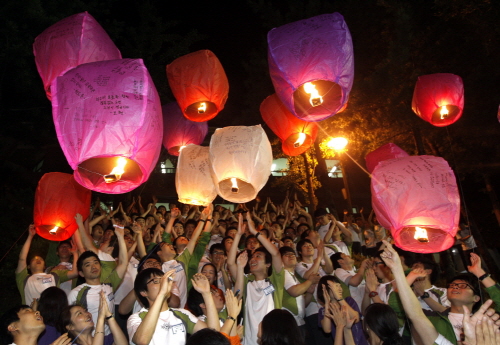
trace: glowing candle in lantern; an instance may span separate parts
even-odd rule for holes
[[[59,226],[56,226],[50,230],[49,231],[49,232],[51,235],[55,235],[57,233],[58,227]]]
[[[237,182],[237,179],[235,178],[231,178],[232,187],[231,190],[233,193],[238,193],[239,189]]]
[[[124,172],[124,168],[127,163],[126,159],[122,157],[119,157],[117,161],[117,166],[115,166],[109,175],[104,175],[104,179],[106,183],[112,183],[117,181],[120,180]]]
[[[199,107],[198,108],[198,113],[200,114],[204,114],[207,108],[207,106],[205,102],[201,102]]]
[[[300,132],[297,139],[294,143],[294,147],[296,148],[302,146],[306,138],[306,134],[302,132]]]
[[[323,98],[319,93],[314,84],[310,82],[308,82],[303,85],[304,87],[304,91],[309,94],[311,95],[309,100],[311,105],[314,107],[321,105],[323,102]]]
[[[418,241],[423,243],[425,242],[429,242],[429,241],[426,229],[425,228],[421,228],[417,226],[415,228],[415,232],[414,239],[418,240]]]
[[[448,117],[449,113],[449,112],[446,106],[442,106],[440,110],[441,119],[444,119]]]

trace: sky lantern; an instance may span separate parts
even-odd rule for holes
[[[271,30],[268,34],[268,56],[270,73],[275,90],[278,96],[288,109],[296,116],[306,121],[314,122],[323,120],[339,112],[347,102],[352,86],[354,74],[354,66],[353,49],[351,35],[342,15],[338,13],[325,14],[288,24]]]
[[[284,153],[290,156],[295,156],[307,151],[314,142],[316,138],[318,129],[317,124],[313,122],[306,122],[296,117],[289,111],[275,94],[265,98],[260,107],[260,111],[263,119],[270,128],[280,139],[282,143],[282,149]]]
[[[378,163],[385,160],[406,157],[410,155],[398,146],[392,143],[387,144],[383,145],[366,155],[365,159],[367,169],[371,174]]]
[[[70,165],[74,170],[75,180],[86,188],[99,192],[113,194],[129,192],[145,182],[156,165],[161,148],[163,126],[160,100],[152,80],[141,59],[124,59],[97,62],[81,65],[67,72],[63,76],[56,78],[52,86],[52,98],[53,117],[59,142]]]
[[[186,118],[192,121],[199,122],[204,122],[213,118],[223,109],[228,96],[229,86],[227,78],[223,68],[220,62],[213,52],[209,50],[201,50],[183,56],[174,60],[171,64],[167,65],[167,76],[170,87],[176,99]]]
[[[76,182],[71,174],[52,172],[43,175],[39,182],[35,193],[34,216],[34,223],[37,233],[43,238],[54,241],[62,241],[71,237],[78,228],[75,219],[75,214],[80,213],[85,220],[90,213],[91,192]]]
[[[217,194],[211,175],[210,168],[209,147],[204,147],[192,144],[189,144],[180,152],[176,172],[176,177],[175,181],[179,202],[186,204],[195,205],[208,206],[215,198]]]
[[[372,199],[372,205],[380,224],[390,230],[397,246],[405,250],[418,253],[433,253],[443,251],[449,248],[454,244],[460,215],[460,199],[455,176],[448,164],[442,157],[425,156],[410,156],[382,161],[373,170],[371,183]]]
[[[179,152],[185,147],[190,144],[198,145],[202,143],[208,131],[208,126],[207,122],[194,122],[185,118],[176,101],[162,107],[163,111],[164,124],[163,135],[163,145],[171,155],[179,156]]]
[[[464,105],[464,89],[461,77],[448,73],[437,73],[428,75],[420,76],[417,81],[414,91],[412,102],[412,109],[419,117],[437,127],[443,127],[454,123],[461,117]]]
[[[271,173],[272,159],[273,161],[271,146],[266,134],[260,125],[255,126],[236,126],[220,128],[216,130],[211,139],[210,148],[211,174],[218,194],[226,200],[236,203],[244,203],[253,200],[266,183]]]
[[[57,77],[63,74],[68,70],[84,63],[107,60],[121,59],[122,57],[120,52],[106,32],[92,16],[87,12],[83,12],[66,18],[54,24],[41,33],[35,40],[33,47],[36,65],[43,82],[47,97],[51,100],[51,92],[50,87],[53,80]]]

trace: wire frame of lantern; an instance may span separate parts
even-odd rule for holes
[[[210,168],[209,147],[204,147],[192,144],[188,144],[180,153],[177,166],[175,183],[179,202],[186,204],[207,206],[216,198],[217,192],[212,179]]]
[[[318,128],[316,123],[304,121],[294,116],[283,104],[275,93],[265,99],[260,106],[260,111],[263,119],[272,131],[278,136],[282,143],[282,149],[284,153],[290,156],[295,156],[307,151],[316,139]]]
[[[191,144],[200,145],[203,141],[208,131],[208,126],[207,122],[194,122],[185,118],[182,111],[176,102],[172,102],[162,107],[163,111],[164,126],[163,137],[163,145],[171,155],[179,156],[180,151],[188,145]]]
[[[386,160],[405,157],[410,155],[398,146],[392,143],[387,144],[383,145],[366,155],[365,159],[366,163],[367,170],[371,173],[379,162]]]
[[[268,56],[270,73],[275,90],[278,96],[288,109],[296,116],[306,121],[320,121],[332,116],[341,110],[347,101],[352,87],[354,72],[354,66],[353,49],[351,35],[342,15],[338,13],[325,14],[288,24],[271,30],[268,34]]]
[[[90,63],[78,66],[56,79],[52,86],[53,96],[53,117],[59,142],[70,165],[74,170],[75,180],[87,188],[98,192],[114,194],[131,191],[147,180],[158,159],[161,148],[163,126],[160,100],[152,80],[141,59],[124,59]]]
[[[406,157],[387,160],[380,162],[373,171],[371,184],[372,198],[372,205],[380,224],[390,230],[397,246],[405,250],[420,253],[434,253],[449,249],[454,243],[458,225],[460,210],[460,199],[454,173],[445,160],[440,157],[428,156],[410,156]]]
[[[176,99],[186,118],[192,121],[199,122],[204,122],[213,118],[223,109],[228,96],[229,86],[225,72],[220,62],[213,52],[206,50],[201,50],[183,56],[175,60],[167,66],[167,76],[170,87]]]
[[[106,32],[92,16],[87,12],[83,12],[66,18],[52,25],[37,36],[33,45],[33,49],[36,65],[43,82],[47,97],[51,100],[51,93],[50,88],[51,84],[55,78],[63,74],[68,70],[81,64],[98,61],[121,59],[122,57],[120,52]]]
[[[46,239],[54,241],[62,241],[71,237],[78,228],[75,218],[75,214],[80,213],[85,220],[90,213],[91,192],[76,182],[71,174],[52,172],[43,175],[39,182],[35,193],[34,216],[34,224],[38,235]]]
[[[270,174],[273,159],[271,145],[264,131],[260,125],[255,126],[236,126],[217,129],[212,136],[210,144],[210,157],[212,178],[218,194],[223,198],[231,202],[238,203],[244,203],[254,199],[267,182]]]
[[[435,126],[442,127],[455,123],[462,115],[464,106],[464,89],[461,77],[448,73],[438,73],[435,74],[420,76],[417,81],[414,91],[412,102],[412,109],[419,117]]]

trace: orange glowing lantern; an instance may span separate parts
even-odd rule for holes
[[[200,122],[204,122],[213,118],[223,109],[228,96],[229,86],[227,78],[223,68],[217,57],[210,50],[202,50],[188,54],[177,59],[167,66],[167,76],[170,87],[185,117],[191,121]]]
[[[38,184],[35,195],[34,216],[34,222],[37,233],[43,238],[54,241],[62,241],[71,237],[78,227],[75,220],[75,214],[80,213],[85,220],[90,213],[91,192],[76,182],[72,175],[58,172],[51,172],[43,175]]]
[[[280,100],[275,93],[265,99],[260,106],[260,111],[263,119],[270,128],[280,139],[282,143],[282,148],[284,153],[290,156],[295,156],[307,151],[315,140],[317,135],[318,128],[316,123],[304,121],[296,117],[291,113]]]
[[[419,77],[415,87],[412,103],[412,109],[419,117],[437,127],[443,127],[454,123],[461,117],[464,105],[464,89],[462,79],[457,75],[446,73],[440,73],[436,74],[426,75]]]

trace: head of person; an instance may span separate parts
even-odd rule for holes
[[[282,259],[284,268],[294,268],[297,263],[297,256],[293,248],[286,246],[284,246],[279,249]]]
[[[222,241],[221,243],[222,243],[225,249],[225,252],[228,253],[230,249],[233,244],[234,240],[234,238],[230,236],[225,236]]]
[[[205,328],[191,335],[187,340],[186,345],[229,345],[231,344],[228,338],[221,333],[209,328]]]
[[[280,238],[283,234],[283,226],[278,220],[277,222],[273,222],[271,225],[271,229],[273,232],[275,236],[275,237]]]
[[[114,234],[114,230],[113,228],[109,228],[105,230],[103,235],[102,237],[102,241],[105,242],[109,242],[113,236]]]
[[[189,291],[187,299],[187,304],[188,308],[192,311],[195,316],[199,316],[204,315],[206,308],[204,300],[201,294],[192,287]],[[224,310],[225,302],[222,291],[211,284],[210,289],[214,302],[216,308],[219,313],[223,308]]]
[[[137,270],[139,272],[145,269],[150,268],[154,268],[161,269],[162,267],[162,262],[160,258],[156,253],[152,252],[150,252],[150,253],[142,258],[138,265]]]
[[[280,224],[283,228],[283,226],[285,222],[286,218],[284,215],[280,215],[276,217],[276,222]]]
[[[404,250],[396,246],[392,246],[396,251],[400,257],[403,267],[409,267],[409,268],[413,267],[413,266],[415,262],[415,253]]]
[[[269,238],[269,233],[268,229],[262,228],[264,229],[259,230],[260,235],[261,234],[260,236],[264,236],[265,238]]]
[[[167,211],[165,206],[161,205],[157,207],[157,211],[161,213],[163,216],[166,212]]]
[[[367,243],[375,240],[375,235],[373,231],[368,229],[363,231],[363,234],[365,238],[365,242],[367,242]]]
[[[96,224],[92,227],[92,231],[91,233],[92,237],[95,241],[99,241],[103,237],[104,231],[103,226],[100,224]]]
[[[155,301],[160,289],[160,283],[164,273],[162,270],[155,268],[149,268],[145,269],[138,273],[134,282],[134,290],[137,297],[142,304],[145,308],[149,308],[151,303]]]
[[[305,257],[310,257],[314,255],[314,246],[312,242],[308,239],[302,239],[297,243],[296,248],[297,253],[302,259]]]
[[[372,267],[377,278],[380,279],[392,280],[392,272],[390,268],[388,267],[380,256],[383,251],[379,251],[375,257],[373,259],[373,263]]]
[[[94,252],[90,251],[86,251],[80,255],[77,262],[77,268],[80,276],[86,279],[95,279],[100,277],[101,273],[101,265],[99,257]]]
[[[289,226],[284,229],[284,235],[293,238],[291,239],[295,239],[296,235],[296,231],[293,227]]]
[[[412,268],[415,269],[424,269],[427,274],[427,278],[431,284],[434,284],[439,278],[439,268],[437,264],[431,260],[426,258],[421,258],[416,260],[413,264]],[[421,278],[424,279],[426,278]]]
[[[58,257],[62,260],[68,260],[71,255],[71,250],[72,246],[70,240],[60,241],[56,249],[56,253]]]
[[[186,236],[182,235],[180,235],[173,241],[173,245],[177,252],[178,253],[179,253],[186,247],[189,242],[189,240]]]
[[[275,309],[271,311],[264,317],[259,325],[258,334],[257,336],[259,345],[304,345],[303,339],[298,326],[293,316],[289,311],[281,309]]]
[[[154,225],[156,221],[153,215],[152,214],[148,214],[145,219],[146,223],[146,228],[150,228]]]
[[[217,270],[215,266],[211,263],[208,263],[204,265],[201,270],[200,273],[207,277],[207,278],[209,281],[210,285],[214,285],[217,286]]]
[[[45,325],[42,317],[39,312],[34,312],[28,305],[20,305],[9,310],[1,316],[0,322],[2,333],[2,344],[6,344],[15,343],[20,344],[20,340],[23,337],[30,336],[36,339],[45,329]]]
[[[399,325],[396,313],[389,305],[378,303],[374,303],[367,307],[365,311],[365,315],[363,323],[363,327],[365,334],[371,345],[383,343],[385,345],[402,345],[403,341],[399,333]]]
[[[326,275],[322,277],[318,283],[316,290],[318,302],[323,306],[324,306],[325,302],[325,298],[324,294],[323,287],[324,286],[329,295],[329,296],[332,301],[335,297],[329,286],[329,281],[333,282],[333,287],[338,295],[342,296],[343,292],[342,285],[337,277],[329,275]]]
[[[261,247],[259,240],[253,235],[249,235],[245,240],[245,248],[248,250],[253,253],[256,249]]]
[[[466,305],[474,312],[480,307],[481,303],[481,297],[480,288],[477,277],[476,277],[471,274],[467,273],[458,275],[453,278],[448,285],[447,292],[447,296],[449,301],[451,305],[457,306],[461,306]],[[469,307],[472,305],[472,308]]]
[[[331,258],[334,269],[348,267],[352,267],[350,266],[354,265],[354,261],[350,256],[345,254],[341,252],[338,252],[333,254],[329,257]]]
[[[210,247],[209,251],[210,257],[211,262],[215,264],[215,265],[219,264],[223,262],[226,256],[226,250],[223,243],[215,243]]]
[[[42,316],[45,324],[51,326],[56,327],[60,316],[63,310],[68,307],[68,301],[66,293],[61,289],[57,287],[52,286],[44,290],[41,294],[39,300],[38,306],[38,310]]]
[[[184,226],[181,221],[177,220],[174,223],[173,227],[177,235],[183,235],[184,233]]]
[[[64,308],[60,315],[59,324],[59,332],[63,333],[67,332],[69,337],[74,340],[77,336],[77,335],[86,330],[91,331],[94,327],[94,323],[92,318],[92,314],[80,305],[71,305],[65,308]]]
[[[308,239],[314,244],[312,245],[317,245],[320,239],[320,235],[319,232],[313,229],[307,229],[309,230],[305,230],[301,235],[301,239]]]
[[[159,259],[161,263],[173,260],[177,253],[176,252],[175,245],[172,244],[168,242],[160,242],[153,248],[152,253],[154,253]]]
[[[298,223],[307,223],[307,217],[305,215],[301,214],[302,215],[298,215],[297,220]]]
[[[28,261],[29,263],[27,266],[28,271],[33,274],[38,273],[43,273],[46,267],[45,266],[45,260],[39,255],[34,255],[30,257]]]
[[[302,223],[301,223],[297,226],[297,230],[296,232],[298,237],[302,237],[301,236],[305,231],[310,230],[310,227],[308,223],[304,222]]]
[[[325,208],[319,208],[315,210],[314,215],[316,222],[320,225],[326,225],[328,224],[330,220],[328,218],[328,213]]]
[[[239,230],[235,227],[231,226],[227,228],[226,232],[226,236],[229,236],[233,238],[234,239],[238,231]]]
[[[253,252],[248,262],[250,271],[252,273],[261,272],[265,272],[269,277],[272,273],[272,257],[270,253],[263,247],[259,247]]]
[[[146,223],[146,219],[144,217],[140,216],[138,217],[136,217],[135,222],[143,228],[145,227]]]
[[[282,239],[282,241],[284,246],[292,248],[294,251],[295,249],[295,243],[292,237],[287,236]]]
[[[197,225],[197,223],[195,220],[191,219],[190,219],[186,221],[184,225],[185,235],[190,239]]]

